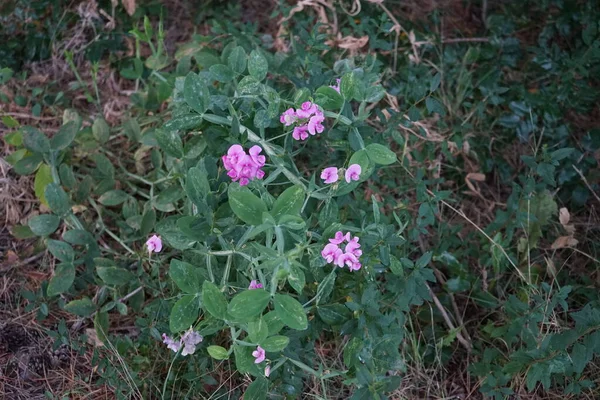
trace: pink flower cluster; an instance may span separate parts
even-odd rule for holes
[[[228,172],[228,176],[231,177],[234,182],[239,181],[240,186],[246,186],[251,180],[263,178],[265,173],[261,169],[265,164],[266,159],[264,155],[260,155],[262,149],[260,146],[256,145],[250,148],[247,155],[242,146],[238,144],[234,144],[229,149],[226,155],[222,156],[222,159],[224,166]]]
[[[317,133],[321,133],[325,130],[323,124],[325,117],[323,113],[315,103],[314,103],[308,101],[303,103],[299,109],[288,108],[280,117],[280,122],[287,127],[295,124],[292,135],[295,140],[304,140],[308,138],[309,134],[314,136]]]
[[[252,280],[248,288],[250,290],[258,289],[262,289],[263,287],[262,283],[259,282],[255,280]]]
[[[322,257],[329,263],[333,263],[341,268],[348,265],[349,270],[352,271],[358,270],[362,267],[359,258],[363,253],[360,249],[359,238],[355,236],[352,239],[349,231],[344,235],[340,230],[334,235],[336,236],[328,241],[331,242],[324,247],[321,253]],[[345,246],[343,251],[339,246],[345,242],[349,242]]]
[[[184,333],[178,341],[175,340],[167,335],[163,333],[162,335],[163,339],[163,343],[167,345],[167,348],[172,350],[173,352],[177,352],[183,347],[182,355],[185,356],[194,353],[196,349],[196,345],[203,341],[203,337],[197,332],[196,333],[191,326],[190,329]]]
[[[323,170],[321,174],[321,179],[323,179],[325,184],[336,183],[339,179],[339,172],[337,167],[328,167]],[[360,164],[352,164],[346,169],[344,174],[346,182],[349,183],[354,180],[355,181],[359,180],[361,172],[362,172]]]

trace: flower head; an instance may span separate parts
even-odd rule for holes
[[[296,114],[296,112],[293,108],[289,108],[289,109],[285,111],[281,114],[280,118],[280,122],[286,126],[289,126],[293,124],[298,118]]]
[[[317,133],[322,133],[324,129],[324,127],[322,123],[325,119],[323,113],[319,112],[317,112],[314,116],[310,117],[310,119],[307,126],[308,131],[311,135],[315,135]]]
[[[262,289],[263,287],[262,283],[255,281],[257,280],[252,280],[248,288],[249,290],[258,289]]]
[[[249,149],[249,154],[246,154],[242,146],[235,144],[230,147],[226,155],[222,156],[222,160],[228,176],[234,181],[239,181],[240,185],[243,186],[247,185],[251,180],[258,179],[262,179],[264,176],[264,172],[261,168],[265,165],[266,159],[264,155],[260,155],[262,148],[256,145]]]
[[[338,259],[343,253],[343,252],[339,247],[339,246],[335,244],[329,243],[323,249],[321,253],[322,257],[326,259],[327,263],[331,263]]]
[[[348,167],[348,168],[345,173],[345,179],[347,183],[349,183],[354,180],[355,181],[359,180],[361,172],[361,166],[358,164],[353,164]]]
[[[301,125],[303,126],[298,126],[294,128],[292,135],[292,137],[296,140],[304,140],[308,138],[308,126],[306,125]]]
[[[311,117],[314,113],[318,111],[317,105],[311,102],[307,101],[302,104],[300,109],[296,109],[296,114],[299,118],[306,119]]]
[[[314,135],[318,133],[322,133],[324,129],[323,123],[325,119],[323,112],[320,109],[317,104],[307,101],[302,104],[301,107],[295,110],[291,108],[285,111],[280,117],[280,122],[287,127],[295,124],[292,135],[293,138],[298,141],[307,139],[309,135]]]
[[[155,252],[157,253],[161,251],[162,249],[162,240],[156,235],[154,235],[148,239],[146,243],[147,248],[149,253]]]
[[[252,352],[252,355],[255,359],[254,363],[257,364],[258,364],[264,361],[266,357],[265,350],[259,346],[257,346],[256,350]]]
[[[183,346],[183,350],[181,354],[184,356],[189,355],[194,353],[196,349],[196,345],[202,342],[203,338],[198,332],[194,331],[192,327],[185,332],[178,341],[175,340],[167,335],[163,333],[162,335],[164,343],[168,346],[166,347],[174,352],[178,352]]]
[[[176,341],[164,333],[162,335],[163,340],[163,343],[167,345],[168,346],[166,347],[174,352],[178,352],[181,347],[181,345],[180,341]]]
[[[334,167],[328,167],[323,170],[320,177],[324,180],[324,183],[328,184],[336,182],[339,178],[338,173],[338,168]]]
[[[338,245],[344,242],[345,241],[350,241],[350,232],[348,232],[344,235],[342,231],[337,231],[335,234],[334,238],[329,239],[330,243]]]
[[[347,266],[350,271],[360,270],[361,266],[359,259],[363,252],[360,249],[359,238],[357,237],[351,238],[350,231],[345,234],[339,230],[333,238],[329,239],[329,243],[323,249],[321,253],[322,257],[329,263],[336,265],[341,268]],[[338,246],[345,242],[348,242],[343,250]]]

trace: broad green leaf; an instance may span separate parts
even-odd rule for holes
[[[270,300],[270,294],[266,291],[262,289],[255,289],[253,290],[247,290],[233,297],[228,307],[228,312],[231,317],[237,321],[243,322],[245,321],[249,321],[258,315],[260,315],[267,306]]]
[[[301,330],[307,329],[308,323],[306,314],[301,304],[295,299],[288,295],[276,294],[274,297],[274,306],[276,314],[283,323],[292,329]]]
[[[287,279],[290,285],[299,294],[301,294],[304,288],[305,284],[305,275],[303,270],[301,264],[295,261],[290,264],[290,270]]]
[[[275,312],[273,311],[269,311],[271,312],[268,312],[262,316],[263,320],[267,323],[269,332],[269,335],[274,335],[280,332],[284,327],[285,326],[277,316]]]
[[[315,102],[326,110],[339,110],[344,103],[344,99],[341,94],[334,89],[330,87],[326,86],[322,86],[316,90],[315,95]]]
[[[194,323],[197,320],[200,308],[200,303],[199,298],[193,295],[185,295],[174,304],[170,314],[170,329],[173,333],[189,329]]]
[[[70,121],[65,124],[61,126],[58,132],[54,135],[50,141],[51,148],[55,151],[61,150],[67,148],[73,141],[79,129],[79,124],[76,123],[76,121]]]
[[[220,82],[227,82],[231,81],[234,77],[233,71],[228,66],[221,64],[215,64],[217,65],[212,65],[209,69],[214,79]]]
[[[65,262],[72,262],[74,259],[74,251],[72,247],[68,243],[61,241],[53,240],[49,239],[47,242],[48,249],[53,256],[59,260]]]
[[[289,338],[281,335],[273,336],[266,339],[260,343],[261,347],[265,349],[265,351],[270,352],[279,352],[283,350],[289,343]]]
[[[60,294],[67,291],[70,288],[74,281],[75,275],[75,269],[74,265],[70,262],[66,262],[57,265],[55,269],[53,277],[51,278],[47,288],[47,295],[50,297]]]
[[[386,92],[382,85],[376,85],[368,88],[367,89],[365,94],[365,98],[364,100],[369,103],[375,103],[379,101],[385,96]]]
[[[92,132],[97,141],[101,144],[105,143],[109,140],[110,136],[110,128],[106,120],[102,117],[98,117],[94,122],[92,126]]]
[[[226,319],[227,313],[227,302],[224,294],[220,291],[216,285],[209,281],[204,281],[202,288],[202,295],[203,305],[206,310],[212,315],[216,318],[221,320]]]
[[[14,225],[10,231],[11,235],[17,239],[19,239],[19,240],[32,238],[36,236],[27,225]]]
[[[187,172],[185,188],[186,193],[192,202],[201,209],[206,208],[206,197],[210,191],[210,185],[208,180],[206,171],[197,167],[192,167]]]
[[[66,188],[71,189],[75,188],[77,181],[74,175],[73,170],[71,166],[66,164],[61,164],[59,168],[59,173],[60,181]]]
[[[213,358],[217,360],[225,360],[229,358],[228,350],[222,347],[216,345],[212,345],[207,347],[207,351],[209,355]]]
[[[239,83],[237,88],[241,94],[248,94],[257,95],[261,93],[263,85],[253,76],[245,76]]]
[[[45,190],[48,184],[53,183],[52,171],[51,167],[44,163],[45,164],[41,164],[36,173],[34,181],[34,191],[36,196],[40,201],[44,205],[48,206],[48,204],[45,195]]]
[[[398,160],[396,154],[387,147],[377,143],[373,143],[368,145],[365,149],[369,157],[374,163],[382,165],[389,165],[394,163]]]
[[[101,342],[106,343],[108,335],[109,329],[109,317],[107,312],[97,312],[94,318],[94,327],[96,331],[96,335]]]
[[[179,216],[175,215],[161,220],[156,226],[156,231],[169,246],[179,250],[185,250],[193,246],[196,240],[191,240],[187,235],[183,233],[181,229],[178,225]]]
[[[336,278],[335,268],[324,280],[320,282],[317,288],[317,292],[315,297],[317,306],[322,300],[323,302],[327,301],[333,289]]]
[[[282,215],[299,215],[305,199],[305,194],[304,189],[300,186],[296,185],[289,188],[282,192],[274,203],[270,214],[278,221]]]
[[[242,74],[246,68],[247,56],[244,50],[241,46],[237,46],[232,50],[227,59],[228,65],[232,70],[238,74]]]
[[[250,54],[248,62],[248,70],[251,76],[258,80],[258,81],[262,81],[266,77],[268,70],[268,64],[266,58],[262,55],[260,51],[254,49]]]
[[[27,126],[22,127],[23,135],[23,143],[24,147],[33,152],[40,153],[46,153],[50,151],[50,141],[42,132],[35,128]]]
[[[124,202],[129,197],[127,193],[122,190],[112,190],[105,193],[99,197],[98,202],[103,205],[108,206],[115,206],[120,204]]]
[[[169,273],[169,275],[182,292],[193,294],[200,293],[202,288],[202,281],[204,280],[198,268],[188,263],[175,259],[171,259]]]
[[[118,286],[126,284],[130,282],[135,276],[129,271],[123,268],[117,267],[97,267],[96,271],[98,275],[103,281],[106,284],[112,286]]]
[[[182,158],[184,154],[183,149],[183,144],[181,138],[176,130],[158,129],[155,132],[155,136],[158,143],[161,149],[168,155],[177,158]]]
[[[244,374],[249,373],[255,376],[262,376],[263,372],[262,368],[258,365],[254,363],[255,358],[252,356],[252,352],[256,349],[253,347],[243,346],[234,343],[233,347],[235,359],[235,364],[238,372]]]
[[[65,305],[65,310],[76,315],[83,317],[88,317],[96,310],[96,306],[89,297],[83,297],[83,298],[72,301]]]
[[[203,122],[203,116],[196,114],[187,114],[180,116],[176,117],[166,122],[163,126],[164,130],[173,131],[186,130],[198,127]]]
[[[63,240],[71,244],[76,245],[89,245],[95,243],[94,237],[88,232],[84,230],[77,229],[73,230],[66,231],[63,235]]]
[[[438,72],[436,75],[434,75],[430,83],[430,92],[435,92],[440,85],[441,81],[441,73]]]
[[[14,166],[21,160],[23,159],[28,152],[28,150],[24,148],[15,151],[5,156],[4,159],[9,165]]]
[[[349,319],[351,315],[350,311],[344,305],[340,304],[333,304],[329,305],[321,306],[317,307],[317,309],[319,316],[326,324],[331,325],[341,325]]]
[[[262,377],[259,377],[249,385],[244,393],[243,400],[266,400],[268,392],[268,380]]]
[[[247,188],[235,183],[230,184],[228,191],[229,204],[236,216],[246,223],[252,225],[260,225],[262,222],[262,214],[268,210],[264,202]]]
[[[35,153],[24,157],[15,163],[14,170],[17,174],[22,175],[28,175],[34,172],[43,161],[43,157],[41,153]]]
[[[430,114],[435,113],[441,114],[439,115],[443,117],[446,113],[446,112],[445,108],[441,102],[435,98],[431,97],[427,97],[426,100],[426,107]]]
[[[56,183],[52,182],[46,186],[45,191],[45,197],[49,207],[54,213],[60,216],[63,216],[69,212],[71,208],[71,206],[69,198],[65,191]]]
[[[2,117],[2,121],[6,126],[7,127],[11,129],[19,126],[19,122],[11,116],[6,115]],[[12,143],[11,143],[11,144],[15,145]]]
[[[54,215],[47,214],[43,214],[34,217],[30,220],[28,224],[34,234],[38,236],[47,236],[56,231],[60,223],[60,218]]]
[[[210,93],[203,79],[202,79],[196,74],[192,72],[186,76],[184,86],[184,97],[187,104],[197,112],[201,114],[205,113],[208,108],[210,101]]]
[[[140,224],[140,234],[144,236],[147,236],[152,230],[153,229],[156,222],[156,212],[152,209],[150,209],[144,213]]]
[[[256,343],[260,343],[266,339],[268,335],[268,327],[266,322],[263,318],[259,318],[259,319],[248,322],[248,336],[251,342]]]

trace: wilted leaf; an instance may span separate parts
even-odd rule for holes
[[[551,246],[552,249],[559,249],[569,247],[574,247],[578,244],[578,240],[574,238],[571,236],[562,236],[557,238]]]

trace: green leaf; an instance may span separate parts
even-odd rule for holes
[[[268,71],[268,64],[266,59],[259,50],[253,50],[250,54],[248,62],[248,70],[251,76],[258,80],[258,81],[262,81],[266,76]]]
[[[19,122],[11,116],[10,116],[7,115],[2,117],[2,121],[5,125],[6,127],[10,129],[15,128],[19,126]]]
[[[347,307],[341,304],[333,304],[329,305],[321,306],[317,307],[317,309],[319,316],[326,324],[331,325],[340,325],[346,322],[350,318],[351,314]]]
[[[430,92],[434,92],[440,86],[441,80],[441,73],[438,72],[432,79],[430,83]]]
[[[68,243],[61,241],[53,240],[49,239],[47,242],[48,249],[53,256],[59,260],[65,262],[72,262],[74,259],[74,251],[72,247]]]
[[[123,268],[117,267],[97,267],[96,271],[98,275],[103,281],[106,284],[110,286],[118,286],[126,284],[130,282],[135,276],[129,271]]]
[[[268,335],[268,326],[266,322],[262,317],[258,319],[253,321],[248,322],[248,337],[252,343],[260,343],[266,339]]]
[[[279,352],[286,348],[289,343],[289,338],[281,335],[273,336],[266,339],[261,343],[261,347],[268,352]]]
[[[22,127],[23,135],[23,143],[24,147],[33,152],[40,153],[45,153],[49,152],[51,148],[49,139],[45,136],[42,132],[35,128],[27,126]]]
[[[305,199],[305,194],[304,190],[301,186],[297,185],[288,188],[283,192],[279,196],[276,200],[271,211],[272,216],[278,221],[283,215],[292,215],[296,216],[299,215]]]
[[[45,190],[48,184],[53,183],[52,171],[51,167],[44,163],[40,165],[40,166],[36,173],[34,181],[34,191],[36,196],[40,201],[44,205],[48,206],[48,204],[45,195]]]
[[[305,284],[305,275],[303,270],[301,264],[295,261],[290,264],[290,270],[287,279],[290,285],[299,294],[301,294],[304,288]]]
[[[184,88],[184,97],[187,104],[198,113],[202,114],[206,112],[210,103],[210,92],[202,79],[195,73],[190,73],[185,77]]]
[[[178,133],[174,130],[170,130],[156,129],[155,132],[155,137],[161,149],[168,155],[177,158],[183,158],[184,153],[183,150],[183,144],[181,138]]]
[[[45,191],[45,197],[47,201],[49,207],[56,215],[63,216],[69,212],[71,208],[71,206],[69,198],[65,191],[59,185],[55,183],[51,183],[46,186]]]
[[[115,206],[120,204],[126,201],[129,196],[127,193],[122,190],[112,190],[105,193],[99,197],[98,202],[103,205],[108,206]]]
[[[440,114],[440,116],[445,116],[446,112],[446,111],[443,105],[440,101],[435,98],[431,97],[427,97],[426,100],[426,107],[429,113],[431,114],[436,113]]]
[[[261,225],[263,212],[267,212],[267,207],[264,202],[247,188],[236,183],[231,183],[228,190],[229,204],[236,216],[246,223],[252,225]]]
[[[107,312],[97,312],[94,318],[94,328],[96,331],[97,338],[102,342],[106,344],[109,330],[109,317]]]
[[[234,319],[241,322],[248,321],[261,314],[268,304],[270,300],[270,294],[266,291],[262,289],[254,289],[252,290],[247,290],[235,296],[231,301],[228,307],[228,314]]]
[[[266,400],[268,392],[268,380],[259,376],[257,379],[250,384],[247,388],[245,394],[244,392],[243,400]]]
[[[193,295],[185,295],[174,304],[170,314],[170,330],[175,333],[188,329],[192,326],[197,319],[200,308],[200,303],[199,298]]]
[[[65,305],[65,310],[76,315],[83,317],[87,317],[91,315],[96,309],[96,307],[92,300],[87,297],[82,298],[77,300],[74,300]]]
[[[78,245],[86,245],[95,244],[95,240],[93,236],[88,232],[84,230],[77,229],[73,230],[66,231],[63,235],[63,240],[71,244]]]
[[[209,355],[213,358],[217,360],[225,360],[229,358],[229,356],[228,351],[224,348],[220,346],[214,345],[212,345],[207,347],[207,351]]]
[[[60,223],[60,218],[54,215],[47,214],[43,214],[34,217],[30,220],[28,224],[34,234],[38,236],[47,236],[56,231]]]
[[[222,64],[215,64],[217,65],[212,65],[209,69],[215,80],[222,82],[227,82],[231,81],[234,77],[233,71],[227,66]]]
[[[252,76],[246,76],[242,78],[237,87],[241,95],[242,94],[248,94],[257,95],[261,94],[263,85],[255,78]]]
[[[330,87],[326,86],[322,86],[317,89],[315,93],[315,102],[326,110],[339,110],[344,103],[344,99],[341,94],[334,89]]]
[[[369,157],[374,163],[382,165],[389,165],[394,163],[398,160],[396,154],[387,147],[377,143],[373,143],[368,145],[365,149]]]
[[[41,153],[35,153],[30,155],[23,158],[15,163],[14,170],[17,174],[22,175],[28,175],[34,172],[43,161],[43,157]]]
[[[140,226],[140,233],[142,236],[146,236],[151,232],[155,225],[156,221],[156,212],[152,209],[150,209],[144,213],[142,219]]]
[[[109,140],[110,136],[110,128],[105,119],[99,116],[94,122],[92,126],[92,131],[93,135],[100,144],[104,144]]]
[[[166,130],[173,131],[186,130],[198,127],[202,123],[203,119],[203,115],[193,114],[188,114],[179,116],[168,121],[162,126]]]
[[[385,96],[386,92],[382,85],[376,85],[368,88],[367,88],[364,100],[369,103],[375,103],[379,101]]]
[[[357,85],[358,85],[357,81],[358,77],[354,72],[350,72],[343,75],[341,79],[340,86],[340,92],[342,96],[348,100],[352,100],[357,94]]]
[[[555,151],[553,151],[550,155],[552,160],[555,161],[559,161],[570,156],[575,150],[574,148],[562,148]]]
[[[70,262],[66,262],[57,265],[55,269],[53,277],[51,278],[47,288],[47,295],[50,297],[60,294],[67,291],[72,285],[74,281],[75,277],[75,269],[74,265]]]
[[[276,314],[283,323],[292,329],[301,330],[307,329],[308,323],[306,314],[301,304],[295,299],[288,295],[276,294],[274,297],[274,306]]]
[[[198,268],[188,263],[175,259],[171,259],[169,273],[169,275],[182,292],[193,294],[200,293],[202,288],[202,281],[204,280]]]
[[[61,126],[58,132],[54,135],[50,141],[50,145],[52,150],[56,151],[64,149],[68,147],[73,141],[79,129],[79,125],[74,121],[70,121],[65,124]]]
[[[13,226],[10,232],[12,236],[19,240],[32,238],[36,236],[31,230],[29,226],[23,225],[17,225]]]
[[[206,201],[206,197],[210,191],[210,185],[207,176],[207,171],[197,167],[193,167],[188,170],[186,177],[185,190],[187,195],[194,204],[201,209],[207,208]]]
[[[246,68],[247,56],[244,50],[241,46],[237,46],[232,50],[227,59],[228,65],[232,70],[238,74],[242,74]]]
[[[77,181],[74,175],[73,170],[71,166],[66,164],[61,164],[59,168],[59,175],[61,183],[67,188],[72,189],[76,187]]]
[[[224,294],[220,291],[216,285],[209,281],[204,281],[202,288],[202,297],[204,308],[213,316],[218,319],[222,320],[226,318],[227,314],[227,302]]]
[[[234,343],[233,347],[235,358],[235,364],[238,372],[242,374],[249,373],[255,376],[261,376],[263,372],[258,365],[254,363],[255,358],[251,355],[255,348],[247,346],[242,346]]]
[[[324,280],[320,282],[317,288],[317,292],[315,297],[317,306],[321,301],[327,301],[333,289],[336,278],[335,268]]]

